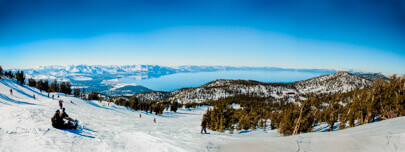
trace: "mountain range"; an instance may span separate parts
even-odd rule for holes
[[[70,81],[74,87],[86,88],[86,91],[96,91],[111,95],[124,94],[130,94],[154,91],[146,87],[134,84],[123,83],[118,81],[119,78],[128,77],[138,80],[156,78],[177,73],[193,73],[204,72],[227,71],[234,71],[238,70],[243,71],[285,71],[310,72],[329,74],[338,72],[341,70],[331,69],[294,69],[288,68],[266,67],[244,67],[222,66],[178,66],[174,67],[155,65],[79,65],[75,65],[63,66],[56,65],[52,66],[42,66],[37,68],[25,69],[21,69],[26,73],[27,78],[55,80],[60,81]],[[347,71],[372,80],[377,77],[387,79],[386,74],[378,73],[372,73],[349,70]],[[19,69],[10,69],[13,71],[17,71]]]

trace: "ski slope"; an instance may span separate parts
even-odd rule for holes
[[[61,94],[53,93],[49,95],[60,95],[60,99],[64,100],[64,106],[69,116],[80,121],[81,130],[56,129],[51,126],[50,118],[58,107],[58,99],[48,98],[47,93],[40,93],[37,89],[15,84],[14,80],[0,80],[0,151],[133,151],[236,151],[405,151],[405,118],[398,118],[347,129],[330,133],[321,128],[317,132],[287,137],[279,137],[276,131],[259,129],[252,131],[242,131],[232,134],[207,131],[211,134],[203,135],[199,133],[202,116],[207,107],[201,107],[193,110],[181,109],[176,113],[167,112],[159,116],[138,111],[129,110],[123,107],[114,105],[105,106],[97,101],[88,101]],[[13,88],[13,95],[8,91]],[[158,123],[152,122],[155,117]],[[33,95],[37,96],[35,101]],[[141,113],[142,118],[138,118]]]

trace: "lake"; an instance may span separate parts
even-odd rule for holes
[[[207,72],[185,73],[179,73],[168,75],[162,76],[157,78],[141,79],[137,79],[129,77],[124,77],[119,79],[120,82],[129,83],[135,83],[157,91],[171,91],[187,87],[197,87],[217,79],[231,79],[254,80],[264,82],[291,82],[303,80],[322,75],[330,73],[320,72],[310,72],[288,71],[217,71],[213,72]]]

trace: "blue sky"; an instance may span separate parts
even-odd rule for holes
[[[0,0],[0,65],[6,68],[28,68],[43,65],[65,65],[78,64],[101,65],[154,64],[171,66],[182,65],[218,65],[241,66],[268,66],[292,68],[317,68],[350,69],[391,73],[405,73],[405,17],[405,2],[400,0],[370,0],[366,1],[346,0],[311,0],[307,1],[291,0],[146,0],[116,0],[112,1],[94,0],[40,0],[36,1],[26,0]]]

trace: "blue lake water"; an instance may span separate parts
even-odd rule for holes
[[[254,80],[264,82],[291,82],[308,79],[314,77],[329,73],[315,72],[310,72],[288,71],[217,71],[215,72],[208,72],[186,73],[179,73],[168,75],[162,76],[157,78],[143,79],[141,80],[129,77],[120,78],[118,81],[128,83],[135,83],[144,86],[153,90],[162,91],[171,91],[182,88],[189,87],[197,87],[217,79],[231,79]]]

